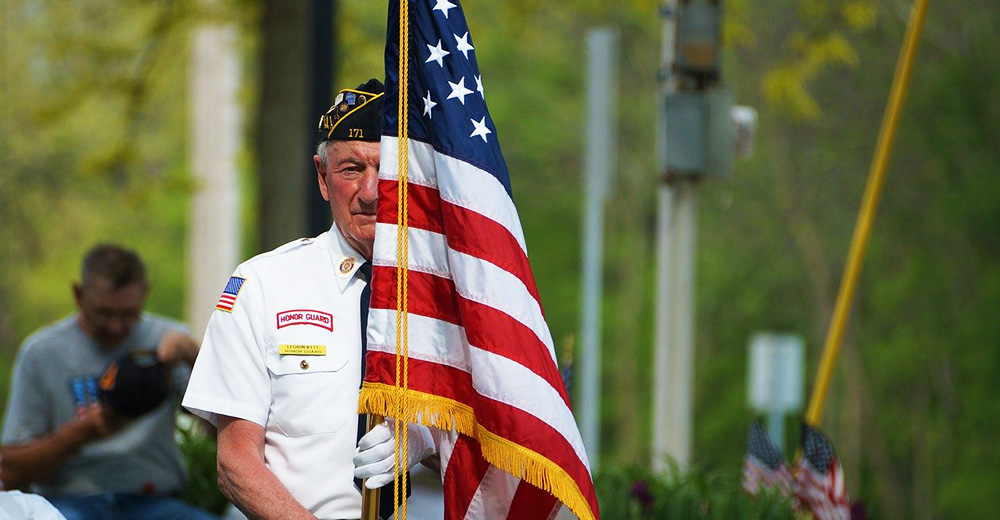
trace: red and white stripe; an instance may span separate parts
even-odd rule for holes
[[[220,310],[223,310],[231,313],[236,300],[236,296],[228,293],[223,293],[220,297],[217,303],[216,308]]]
[[[803,507],[811,512],[819,520],[850,520],[849,499],[847,495],[842,470],[839,462],[834,458],[826,475],[822,475],[814,471],[807,463],[802,462],[796,475],[795,490],[796,498]]]
[[[429,144],[409,141],[408,317],[409,389],[451,399],[473,410],[478,426],[513,443],[534,451],[562,470],[576,483],[595,517],[598,510],[586,454],[557,366],[554,347],[531,271],[519,218],[508,193],[496,178],[471,164],[437,153]],[[476,439],[453,434],[442,439],[441,450],[446,499],[446,519],[479,518],[547,518],[556,510],[554,497],[486,463]],[[366,380],[394,385],[395,372],[398,168],[396,163],[398,139],[383,136],[377,230],[373,256],[374,274],[369,324]]]
[[[749,494],[755,496],[760,493],[761,489],[776,488],[784,495],[791,494],[793,478],[787,467],[783,463],[773,470],[749,454],[744,460],[742,486]]]

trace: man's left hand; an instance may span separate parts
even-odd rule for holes
[[[354,477],[360,479],[367,479],[364,486],[370,489],[376,489],[393,481],[396,443],[394,433],[394,419],[390,418],[377,425],[359,440],[358,451],[353,460],[355,466]],[[414,423],[407,423],[408,432],[407,471],[421,461],[435,453],[435,448],[432,434],[427,427]]]
[[[182,361],[189,365],[193,365],[198,353],[200,347],[193,337],[183,332],[175,330],[171,330],[163,334],[157,347],[156,354],[159,361],[169,364],[172,364],[178,361]]]

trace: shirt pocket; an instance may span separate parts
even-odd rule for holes
[[[327,347],[327,354],[320,356],[279,354],[279,344],[268,345],[266,363],[271,381],[272,400],[271,409],[271,419],[279,431],[288,436],[301,436],[336,432],[344,423],[348,416],[357,416],[357,398],[360,375],[344,369],[348,361],[347,353],[342,349]]]

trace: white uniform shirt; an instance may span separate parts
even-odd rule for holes
[[[19,491],[1,491],[0,496],[0,520],[67,520],[64,516],[42,496],[33,494],[25,494]]]
[[[262,425],[265,432],[264,458],[267,465],[296,500],[320,519],[357,518],[361,515],[361,498],[353,482],[353,457],[356,445],[361,357],[360,296],[365,283],[355,272],[364,261],[335,228],[315,238],[297,240],[244,262],[236,270],[212,316],[183,401],[183,406],[215,424],[217,414],[243,419]]]

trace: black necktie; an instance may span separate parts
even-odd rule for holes
[[[370,262],[364,262],[358,269],[357,273],[366,284],[362,292],[360,300],[361,349],[361,382],[363,382],[366,364],[365,360],[367,348],[367,333],[368,313],[370,305],[371,289],[371,280],[372,268]],[[367,432],[366,418],[366,414],[359,414],[357,440],[360,441],[361,437]],[[357,479],[356,482],[361,483]]]

